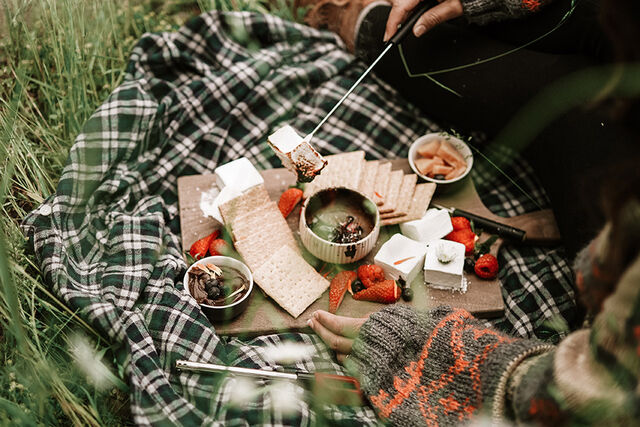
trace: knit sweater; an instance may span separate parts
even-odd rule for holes
[[[614,292],[606,299],[592,327],[572,333],[556,347],[539,341],[510,337],[486,326],[465,311],[442,307],[426,312],[417,312],[405,306],[391,306],[371,316],[362,327],[354,343],[351,357],[360,376],[362,389],[380,417],[395,425],[456,425],[475,416],[489,416],[495,421],[506,418],[519,422],[552,425],[567,423],[613,423],[617,425],[634,424],[640,420],[640,389],[638,382],[640,371],[640,261],[640,256],[631,263],[618,282]],[[582,255],[583,264],[580,268],[598,272],[597,255],[603,248],[607,230]],[[585,277],[579,270],[577,277]]]
[[[519,18],[536,12],[541,8],[553,0],[461,0],[463,8],[463,13],[469,22],[482,25],[492,22],[508,19]]]

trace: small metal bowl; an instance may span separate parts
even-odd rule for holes
[[[411,168],[421,179],[438,184],[449,184],[457,182],[465,178],[471,170],[473,165],[473,155],[471,150],[465,142],[453,136],[443,132],[439,133],[432,133],[421,136],[411,145],[409,150],[408,159]],[[458,177],[448,180],[440,180],[429,177],[420,173],[415,164],[415,160],[419,157],[417,150],[422,146],[436,139],[444,139],[450,142],[458,151],[466,161],[466,170]]]
[[[309,197],[303,204],[300,216],[299,226],[300,236],[303,244],[310,253],[322,260],[329,263],[345,264],[354,262],[363,258],[375,247],[380,227],[380,215],[375,203],[363,194],[344,187],[335,187],[318,191]],[[354,216],[364,228],[366,233],[362,239],[352,243],[335,243],[318,236],[311,228],[313,219],[321,210],[335,207],[334,211],[341,214]]]
[[[240,271],[249,282],[249,288],[243,297],[231,304],[220,306],[215,306],[204,304],[200,304],[203,311],[212,323],[219,323],[233,319],[245,311],[249,304],[251,295],[253,291],[254,285],[253,278],[250,270],[247,265],[238,260],[231,257],[223,256],[211,256],[200,259],[190,266],[186,273],[183,280],[185,292],[192,297],[189,289],[188,282],[189,272],[195,265],[211,263],[219,267],[232,267]]]

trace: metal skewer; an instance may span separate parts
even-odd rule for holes
[[[437,4],[435,0],[426,0],[421,5],[421,6],[415,9],[407,20],[402,25],[396,33],[386,44],[383,50],[373,62],[334,106],[315,128],[312,132],[304,137],[303,141],[309,143],[315,133],[328,119],[369,73],[393,46],[399,44],[410,31],[420,16],[425,12]]]

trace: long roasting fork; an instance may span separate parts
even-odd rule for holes
[[[303,141],[309,143],[315,133],[328,119],[376,65],[394,45],[398,45],[411,30],[420,16],[435,5],[438,3],[434,0],[426,0],[421,3],[419,7],[415,9],[407,20],[401,26],[394,36],[386,43],[382,51],[369,67],[368,67],[358,79],[334,106],[324,118],[320,122],[310,134],[306,135]]]

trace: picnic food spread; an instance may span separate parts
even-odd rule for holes
[[[473,258],[478,236],[471,230],[471,223],[465,218],[451,217],[447,211],[440,209],[427,209],[435,189],[434,183],[418,183],[417,176],[392,169],[389,162],[378,160],[366,161],[362,150],[328,156],[321,161],[312,154],[307,159],[315,178],[301,189],[299,185],[283,190],[276,205],[265,190],[263,178],[247,159],[241,158],[220,166],[214,172],[216,178],[215,189],[204,190],[200,205],[204,214],[218,219],[229,231],[235,249],[249,267],[258,286],[278,305],[296,319],[329,288],[329,311],[337,312],[347,292],[357,301],[392,303],[401,299],[412,301],[414,293],[410,286],[418,280],[426,286],[466,293],[468,282],[465,273],[465,266],[479,278],[493,278],[499,269],[494,256],[477,252],[477,262]],[[400,231],[381,244],[373,256],[373,262],[334,273],[331,277],[323,276],[307,262],[307,250],[323,259],[303,237],[301,246],[285,219],[295,213],[301,201],[305,202],[301,212],[301,237],[305,227],[328,246],[359,244],[373,231],[378,215],[381,226],[400,224]],[[284,126],[269,137],[269,144],[286,157],[291,169],[305,157],[292,154],[297,150],[310,154],[300,146],[305,144],[293,128]],[[450,145],[445,139],[427,144],[421,155],[433,154],[460,167],[459,154],[452,153]],[[194,243],[191,252],[203,256],[202,247],[211,247],[210,254],[219,253],[218,247],[229,250],[229,244],[215,232]],[[202,285],[190,289],[192,295],[211,301],[217,292],[197,277],[203,274],[195,271],[193,283]]]

